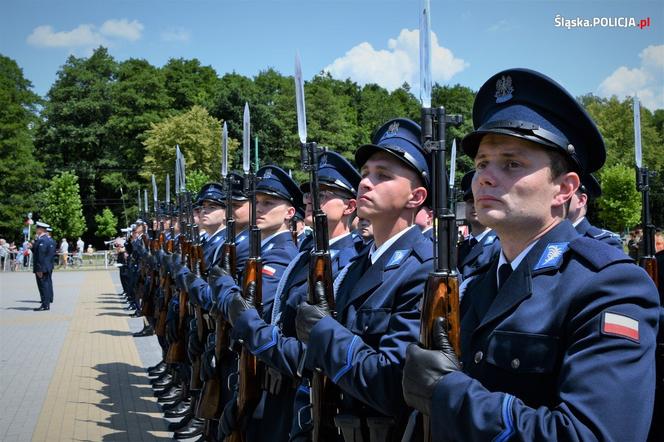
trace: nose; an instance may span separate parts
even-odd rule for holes
[[[479,186],[493,186],[495,183],[495,175],[491,166],[490,165],[486,165],[480,169],[476,169],[472,182],[472,187]]]
[[[362,194],[367,192],[373,188],[373,185],[369,178],[369,174],[368,176],[363,177],[360,182],[358,188],[358,196]]]

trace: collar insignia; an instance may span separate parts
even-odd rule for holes
[[[551,243],[547,245],[540,258],[533,270],[538,270],[544,268],[557,267],[561,264],[564,254],[568,250],[569,242],[563,242],[561,243]]]
[[[502,76],[496,83],[496,91],[495,93],[496,103],[502,103],[507,101],[511,99],[514,91],[511,76]]]
[[[404,250],[399,250],[395,251],[388,262],[385,267],[396,266],[400,264],[408,255],[408,249]]]

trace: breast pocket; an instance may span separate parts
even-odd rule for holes
[[[559,338],[555,336],[508,331],[496,330],[489,338],[486,361],[505,370],[517,373],[536,373],[541,374],[553,372],[558,356]]]
[[[376,309],[361,309],[356,312],[356,316],[351,331],[356,334],[364,336],[381,335],[387,331],[390,317],[390,308],[378,308]]]

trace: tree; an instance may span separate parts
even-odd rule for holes
[[[615,165],[604,168],[600,174],[603,191],[603,195],[597,202],[600,217],[605,227],[616,232],[622,232],[638,223],[641,215],[641,202],[640,195],[636,189],[635,184],[635,176],[633,168],[620,164]]]
[[[196,105],[186,112],[166,119],[152,126],[147,132],[147,137],[144,142],[145,154],[141,175],[147,182],[154,173],[158,183],[164,183],[167,172],[171,174],[171,182],[174,182],[174,173],[176,148],[178,144],[186,160],[186,171],[187,179],[194,170],[199,171],[211,179],[219,181],[221,170],[221,124],[202,107]],[[229,144],[229,156],[233,155],[238,145],[237,141],[230,139]]]
[[[41,219],[50,224],[53,228],[53,233],[55,237],[67,237],[72,238],[80,236],[86,231],[85,219],[83,215],[78,178],[76,175],[70,172],[62,172],[51,180],[49,187],[42,193],[43,208],[41,212]]]
[[[167,92],[172,101],[172,107],[177,110],[185,110],[195,105],[211,108],[213,100],[214,92],[219,80],[215,71],[211,66],[202,66],[198,59],[187,60],[179,58],[177,59],[170,59],[162,69],[164,75]]]
[[[36,205],[35,194],[42,184],[43,170],[42,164],[37,161],[33,153],[33,127],[37,120],[36,111],[41,99],[31,91],[32,83],[23,77],[23,73],[15,61],[0,54],[0,159],[0,188],[2,192],[0,199],[0,237],[15,238],[24,218]]]
[[[118,220],[110,209],[106,207],[103,209],[102,213],[95,216],[95,221],[97,225],[97,229],[95,235],[100,238],[111,238],[115,236],[117,232],[117,224]]]
[[[186,187],[187,191],[191,192],[193,196],[194,199],[200,190],[201,190],[202,186],[212,181],[209,176],[202,172],[198,170],[194,170],[187,173],[186,180]]]

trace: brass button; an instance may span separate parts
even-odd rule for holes
[[[518,369],[520,365],[520,360],[517,358],[516,358],[511,361],[511,367],[514,369]]]
[[[482,351],[477,351],[474,356],[474,361],[476,364],[480,362],[483,359],[483,355],[484,356]]]

